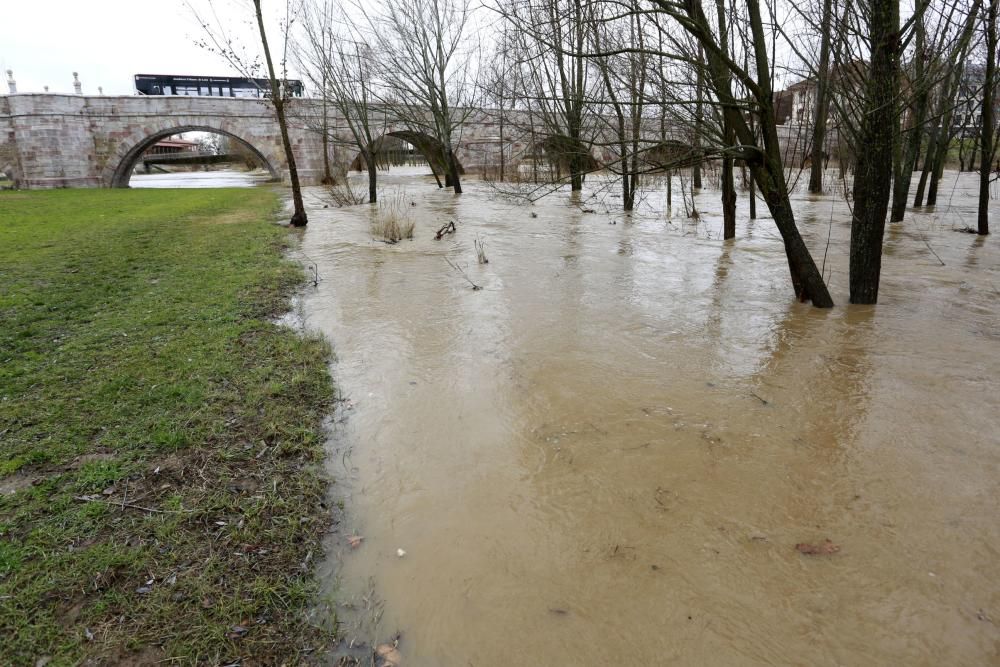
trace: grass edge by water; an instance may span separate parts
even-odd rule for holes
[[[172,664],[306,662],[329,638],[329,633],[306,618],[318,590],[310,575],[332,516],[326,502],[322,421],[335,394],[327,367],[331,351],[325,342],[273,323],[304,279],[301,268],[283,255],[294,237],[271,222],[279,204],[272,190],[228,191],[67,191],[0,194],[0,362],[0,483],[9,490],[0,499],[0,636],[0,662],[7,664],[151,664],[168,658]]]

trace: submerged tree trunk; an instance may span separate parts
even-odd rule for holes
[[[334,181],[331,171],[329,156],[329,138],[327,120],[326,99],[324,94],[323,104],[324,108],[323,130],[322,137],[322,146],[324,165],[324,170],[323,185],[332,185]]]
[[[741,166],[743,182],[748,191],[749,217],[750,220],[754,220],[757,218],[756,211],[756,190],[753,177],[752,172],[748,173],[745,163]]]
[[[499,162],[499,181],[502,182],[505,180],[505,154],[504,131],[504,110],[501,105],[499,124],[499,145],[500,149]]]
[[[916,10],[920,14],[915,26],[915,55],[913,59],[913,85],[917,86],[916,94],[910,109],[910,118],[911,124],[904,148],[894,176],[892,205],[889,221],[893,223],[903,221],[912,177],[920,151],[930,94],[929,86],[925,79],[924,57],[926,32],[923,13],[930,0],[922,0],[922,6],[918,4]]]
[[[723,211],[723,240],[735,238],[736,210],[736,196],[734,178],[734,159],[728,152],[723,154],[721,180],[721,200]],[[730,54],[731,50],[725,12],[725,0],[716,0],[716,4],[720,45],[726,54]],[[727,150],[732,148],[736,142],[735,132],[728,119],[723,117],[723,128],[724,146]],[[727,89],[732,84],[727,82]]]
[[[666,201],[668,212],[672,209],[672,172],[668,168],[667,173],[667,199]]]
[[[462,194],[463,190],[462,189],[461,180],[458,168],[458,164],[453,152],[449,147],[447,150],[447,173],[451,180],[451,185],[453,188],[455,194]]]
[[[991,0],[987,11],[986,30],[987,61],[986,65],[981,120],[980,150],[981,154],[980,180],[977,228],[978,234],[986,236],[989,232],[989,184],[991,173],[991,164],[994,151],[994,99],[996,84],[996,63],[998,46],[997,23],[999,0]]]
[[[736,196],[734,180],[734,169],[733,158],[723,158],[722,173],[722,195],[723,217],[723,239],[727,240],[735,237],[736,214]],[[726,134],[728,135],[731,131],[727,128]]]
[[[824,150],[829,103],[828,99],[831,32],[830,26],[832,19],[832,0],[824,0],[821,22],[821,34],[820,57],[817,75],[817,82],[812,143],[812,149],[809,192],[814,193],[821,193],[824,168]]]
[[[705,87],[703,61],[703,48],[699,43],[699,53],[697,73],[694,140],[693,142],[694,150],[696,154],[700,153],[702,128],[703,126],[703,103]],[[702,189],[702,178],[701,161],[699,160],[692,168],[692,187]]]
[[[899,24],[899,0],[871,0],[868,22],[868,33],[872,47],[871,63],[865,87],[865,104],[859,142],[864,149],[857,152],[853,196],[854,200],[850,252],[850,302],[857,304],[873,304],[877,302],[880,276],[883,238],[891,187],[894,141],[897,135],[895,126],[898,85],[898,62],[900,45]]]
[[[729,85],[734,71],[719,47],[715,33],[705,16],[700,2],[677,3],[672,0],[653,0],[659,10],[676,18],[683,28],[705,47],[709,80],[724,116],[734,130],[741,146],[746,147],[739,157],[746,160],[761,191],[783,240],[795,295],[802,301],[811,300],[815,307],[828,308],[834,305],[822,276],[796,226],[787,186],[782,158],[782,148],[778,139],[768,46],[759,0],[746,0],[747,17],[752,37],[746,41],[752,46],[755,75],[751,92],[759,121],[760,137],[749,126],[745,113],[745,102],[735,98]],[[741,72],[740,77],[745,81],[751,77]]]
[[[374,151],[364,156],[367,165],[369,193],[369,203],[376,203],[377,199],[377,171],[376,154]]]
[[[947,159],[948,148],[953,136],[949,129],[951,125],[952,115],[950,109],[946,116],[943,125],[942,132],[938,137],[938,142],[934,159],[931,170],[926,202],[928,206],[935,206],[940,181],[943,174],[945,163]]]
[[[254,4],[259,32],[268,70],[271,93],[271,100],[275,110],[288,166],[293,198],[293,215],[289,224],[298,227],[307,225],[307,217],[304,207],[296,164],[289,137],[284,105],[283,91],[277,79],[267,40],[261,9],[261,0],[254,0]]]
[[[927,183],[929,174],[932,168],[936,151],[938,133],[940,129],[936,125],[929,134],[928,139],[928,144],[925,152],[923,165],[914,198],[914,207],[919,208],[923,206]]]
[[[931,157],[929,175],[930,182],[926,201],[927,205],[935,205],[940,179],[943,173],[949,145],[953,136],[952,129],[955,107],[965,69],[963,64],[969,52],[969,48],[983,0],[973,0],[962,31],[952,51],[955,61],[943,86],[941,123],[936,138],[935,148],[927,148]]]

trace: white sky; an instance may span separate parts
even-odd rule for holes
[[[222,58],[195,45],[195,40],[202,37],[202,31],[183,0],[0,0],[0,94],[7,94],[6,70],[12,68],[19,92],[41,92],[46,84],[52,92],[73,93],[72,72],[78,71],[84,94],[97,94],[101,85],[105,94],[133,94],[133,74],[239,75]],[[250,3],[245,0],[215,0],[218,15],[232,32],[253,49],[257,35]],[[265,0],[265,7],[274,11],[268,29],[272,51],[280,47],[279,18],[284,15],[284,0]],[[208,0],[191,0],[191,4],[200,11],[209,7]]]

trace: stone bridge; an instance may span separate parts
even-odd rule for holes
[[[178,96],[91,96],[60,94],[13,94],[0,96],[0,171],[22,188],[126,187],[137,162],[148,148],[167,136],[194,130],[223,134],[237,140],[255,155],[276,180],[287,181],[287,165],[273,111],[267,102],[253,98]],[[501,148],[509,165],[528,155],[538,155],[545,138],[525,129],[536,126],[523,111],[508,120],[503,131],[494,112],[473,109],[462,124],[454,152],[463,172],[475,172],[498,164]],[[322,106],[319,100],[295,99],[290,104],[290,134],[301,180],[308,185],[317,183],[323,178]],[[344,171],[357,155],[343,120],[330,113],[326,125],[334,139],[329,148],[334,171]],[[397,136],[419,148],[435,144],[434,140],[386,117],[376,121],[382,136]],[[609,141],[601,141],[592,151],[599,165],[615,160]]]
[[[103,187],[125,187],[140,156],[157,141],[179,132],[202,131],[217,133],[234,138],[250,150],[277,180],[287,180],[287,167],[273,110],[266,102],[251,98],[164,96],[90,96],[59,94],[15,94],[0,96],[0,169],[22,188]],[[291,103],[290,134],[299,172],[304,183],[318,183],[323,175],[321,102],[315,100],[295,100]],[[499,150],[498,128],[488,112],[474,112],[463,125],[455,154],[464,171],[479,171]],[[331,143],[331,158],[339,169],[344,169],[358,153],[350,148],[350,136],[342,121],[330,116],[326,125],[339,140]],[[399,136],[412,142],[415,134],[396,122],[378,123],[384,135]],[[523,153],[528,147],[520,141],[507,141],[507,150]]]

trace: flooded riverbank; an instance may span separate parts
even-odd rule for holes
[[[748,221],[742,195],[736,242],[722,243],[716,191],[698,194],[699,221],[666,216],[654,200],[631,217],[561,192],[527,207],[496,196],[487,185],[470,182],[461,197],[436,188],[427,175],[386,178],[386,190],[403,193],[416,226],[414,239],[391,246],[371,239],[369,206],[323,209],[322,189],[311,190],[302,259],[316,263],[322,282],[302,303],[305,325],[328,335],[336,350],[335,376],[345,399],[337,411],[330,458],[346,517],[321,574],[338,601],[345,641],[388,641],[398,633],[405,665],[706,664],[986,664],[1000,659],[1000,316],[1000,256],[995,241],[953,231],[974,221],[974,176],[942,187],[944,204],[888,229],[879,306],[846,306],[849,217],[844,202],[799,195],[796,216],[839,305],[828,312],[793,302],[781,241],[770,219]],[[841,548],[833,555],[803,556],[795,545],[829,540]],[[435,242],[434,231],[452,219],[459,231]],[[489,264],[477,264],[473,242],[483,239]],[[348,535],[364,536],[359,547],[349,547]],[[462,268],[478,292],[446,260]]]

